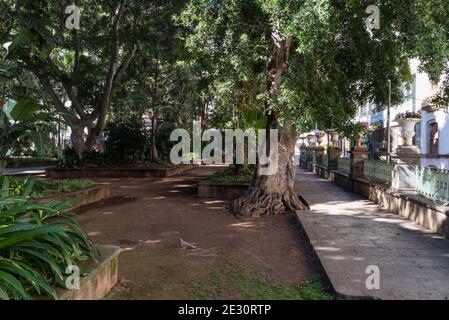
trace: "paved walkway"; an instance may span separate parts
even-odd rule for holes
[[[377,205],[326,180],[310,172],[298,168],[296,180],[296,189],[310,203],[311,211],[298,211],[297,215],[305,230],[317,255],[335,290],[341,294],[353,297],[372,297],[382,299],[449,299],[449,240],[434,234],[412,222],[392,213],[382,209]],[[366,281],[369,275],[365,273],[368,266],[377,266],[380,271],[380,290],[367,290]]]

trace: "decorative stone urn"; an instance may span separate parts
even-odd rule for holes
[[[360,133],[357,138],[356,143],[356,148],[360,149],[364,148],[363,143],[365,138],[365,134],[364,133]]]
[[[415,128],[416,124],[420,122],[422,120],[418,118],[406,118],[404,119],[398,119],[396,120],[401,128],[401,134],[403,141],[403,146],[412,146],[413,144],[413,139],[416,133],[415,132]]]
[[[331,145],[332,146],[337,146],[338,141],[339,137],[339,133],[335,130],[333,129],[331,129],[326,132],[330,135]]]
[[[315,135],[309,134],[311,135],[307,135],[308,146],[310,147],[314,145],[315,141]]]
[[[318,146],[322,146],[321,145],[324,139],[325,135],[323,132],[318,132],[314,135],[316,136],[316,140],[318,144]]]

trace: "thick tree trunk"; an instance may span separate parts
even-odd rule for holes
[[[279,130],[278,159],[278,170],[276,174],[264,176],[257,174],[250,187],[243,196],[233,201],[231,205],[233,212],[239,216],[255,218],[267,215],[276,215],[291,211],[307,209],[307,205],[302,202],[297,195],[294,189],[294,183],[296,168],[294,160],[294,147],[297,140],[297,136],[295,130],[288,125]]]
[[[280,101],[274,111],[267,103],[266,109],[268,120],[267,129],[279,129],[278,157],[278,171],[273,175],[261,176],[258,171],[254,180],[250,187],[243,196],[233,201],[231,205],[234,213],[239,216],[256,218],[265,215],[275,215],[296,210],[307,209],[307,205],[302,202],[295,192],[294,187],[295,172],[296,170],[294,159],[294,150],[297,140],[297,135],[295,130],[288,124],[281,128],[279,128],[278,113],[282,107]],[[277,23],[272,34],[273,44],[273,52],[267,63],[266,88],[267,95],[271,97],[271,103],[276,102],[280,93],[284,73],[288,70],[288,64],[292,42],[292,38],[284,36],[280,30],[280,23]],[[275,147],[269,145],[269,140],[267,137],[267,144],[268,154],[270,154],[269,149]]]
[[[100,135],[101,134],[94,130],[91,130],[87,136],[86,135],[83,128],[71,126],[71,139],[75,150],[80,158],[82,158],[85,152],[92,151],[95,145],[98,141]]]
[[[154,116],[152,118],[152,127],[151,140],[152,138],[151,147],[151,152],[150,159],[153,163],[154,162],[158,160],[157,141],[157,137],[158,125]]]

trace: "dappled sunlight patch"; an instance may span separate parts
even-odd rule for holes
[[[336,261],[343,261],[347,260],[352,261],[365,261],[366,259],[362,257],[350,257],[342,255],[326,255],[328,256],[324,256],[324,258]]]
[[[241,223],[237,223],[229,225],[229,227],[238,229],[242,229],[245,230],[258,228],[258,225],[254,222],[239,222]]]
[[[225,202],[221,200],[214,200],[212,201],[206,201],[202,203],[209,205],[214,204],[222,204]]]
[[[160,197],[145,198],[143,199],[146,200],[160,200],[167,199],[167,197],[165,196],[158,196]]]
[[[324,247],[318,246],[317,245],[316,250],[324,251],[333,252],[337,252],[342,250],[340,248],[332,247]]]
[[[162,242],[162,239],[157,239],[155,240],[147,240],[143,242],[147,245],[154,245],[158,244]]]
[[[207,207],[207,209],[214,210],[223,210],[224,208],[224,206],[220,206],[222,207]]]
[[[374,218],[373,221],[385,223],[394,224],[399,224],[404,222],[404,220],[402,219],[398,219],[382,218]]]

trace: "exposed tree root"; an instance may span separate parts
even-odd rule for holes
[[[296,141],[296,135],[293,129],[289,127],[284,127],[280,132],[280,140],[278,148],[278,171],[274,175],[268,176],[257,176],[249,188],[244,195],[232,201],[230,205],[231,209],[237,216],[255,218],[266,215],[276,215],[291,211],[302,210],[307,210],[307,205],[300,200],[294,189],[294,181],[296,169],[293,157],[294,155],[294,148]]]

